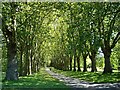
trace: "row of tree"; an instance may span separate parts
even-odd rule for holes
[[[19,76],[23,76],[38,72],[41,66],[45,64],[64,70],[72,70],[76,71],[76,66],[78,67],[78,71],[82,71],[80,67],[81,57],[83,57],[83,71],[87,71],[86,60],[88,56],[91,60],[91,72],[97,71],[96,66],[96,56],[100,47],[104,55],[104,63],[105,65],[103,73],[112,73],[112,68],[110,58],[113,49],[119,40],[120,38],[120,26],[119,24],[120,20],[119,15],[120,17],[120,3],[85,3],[79,2],[75,3],[55,2],[57,3],[50,2],[52,3],[44,2],[45,3],[37,2],[20,2],[22,3],[14,2],[8,3],[2,3],[2,30],[4,37],[3,41],[4,45],[2,49],[3,55],[3,65],[5,65],[8,67],[4,67],[6,71],[6,80],[17,80]],[[119,52],[116,52],[117,58],[120,62]],[[118,42],[118,48],[119,44]]]
[[[76,71],[76,63],[78,67],[78,71],[80,71],[80,56],[84,57],[83,58],[83,71],[87,71],[86,60],[88,56],[91,60],[91,70],[92,72],[97,71],[96,66],[96,56],[99,48],[101,48],[104,55],[104,63],[105,65],[103,74],[104,73],[110,73],[112,72],[112,68],[110,58],[112,51],[118,41],[119,41],[120,37],[120,29],[119,31],[120,24],[119,26],[120,18],[119,20],[120,12],[120,7],[119,3],[71,3],[63,4],[62,2],[62,6],[65,8],[61,7],[59,10],[64,11],[64,17],[66,13],[67,15],[67,19],[64,19],[68,25],[67,31],[67,40],[64,42],[67,42],[67,48],[66,46],[67,52],[66,56],[69,57],[70,69],[71,71],[72,69],[72,61],[74,61],[74,71]],[[57,67],[54,63],[56,60],[57,59],[53,60],[53,65]],[[64,45],[62,44],[61,44],[62,46]],[[62,54],[64,54],[63,52]],[[60,60],[62,60],[61,58]],[[63,35],[62,36],[63,38]],[[58,59],[58,56],[57,57]],[[118,59],[119,61],[119,58]],[[63,60],[64,62],[64,59]],[[75,60],[72,60],[73,59]]]
[[[6,78],[5,76],[6,81],[7,80],[17,80],[18,78],[18,73],[19,75],[19,76],[23,76],[31,74],[36,72],[39,71],[40,65],[43,65],[44,63],[44,52],[40,52],[43,48],[41,46],[43,42],[46,39],[47,35],[47,29],[45,28],[46,22],[45,18],[46,18],[48,14],[48,17],[50,12],[51,7],[49,3],[20,3],[10,2],[8,3],[3,3],[2,6],[2,29],[4,37],[3,43],[4,42],[6,43],[3,45],[7,47],[5,49],[3,46],[3,50],[5,55],[3,60],[7,57]],[[49,7],[47,6],[48,4],[49,6]]]

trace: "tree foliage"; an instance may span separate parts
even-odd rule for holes
[[[115,51],[119,49],[119,43],[117,44],[120,38],[120,23],[119,25],[120,20],[119,15],[120,17],[120,3],[107,3],[103,2],[99,3],[98,2],[94,3],[76,2],[22,2],[18,3],[16,2],[8,3],[4,2],[6,3],[2,3],[2,31],[4,36],[4,40],[6,44],[6,49],[4,46],[2,50],[4,54],[2,61],[7,68],[6,75],[6,80],[17,80],[18,76],[27,75],[38,72],[41,66],[52,66],[64,70],[72,70],[77,71],[75,70],[81,71],[81,67],[85,69],[82,71],[87,71],[87,59],[89,55],[91,62],[91,72],[97,71],[96,66],[99,66],[98,63],[103,63],[103,61],[99,61],[98,52],[101,47],[104,57],[104,73],[112,72],[112,65],[116,65],[114,66],[117,67],[115,60],[119,60],[119,51]],[[7,66],[5,61],[7,57]],[[80,62],[84,62],[83,64]],[[112,57],[111,55],[112,52]]]

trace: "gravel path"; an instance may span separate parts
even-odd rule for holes
[[[73,88],[73,90],[79,90],[77,89],[82,90],[120,90],[120,83],[112,83],[114,84],[110,83],[99,84],[95,84],[83,81],[75,78],[67,77],[63,75],[56,73],[55,73],[49,70],[51,69],[47,68],[46,67],[46,71],[52,76],[60,81],[64,82],[65,84]]]

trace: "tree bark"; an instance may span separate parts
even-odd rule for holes
[[[95,59],[96,55],[96,52],[95,51],[91,51],[91,55],[89,55],[89,56],[91,60],[91,72],[96,72],[97,71],[96,64],[96,57]]]
[[[83,72],[86,72],[87,70],[86,62],[86,58],[83,58],[84,62]]]
[[[118,71],[120,71],[120,57],[118,60]]]
[[[96,72],[97,71],[96,64],[96,60],[92,60],[92,68],[91,72]]]
[[[25,57],[25,61],[24,72],[24,76],[27,76],[28,72],[28,58],[29,60],[28,51],[28,47],[26,43],[26,50]]]
[[[30,62],[29,55],[30,57],[29,50],[28,48],[28,53],[27,57],[28,55],[27,64],[28,64],[27,67],[27,73],[29,76],[30,72]]]
[[[18,80],[18,69],[17,71],[18,67],[17,58],[16,56],[17,52],[16,54],[17,50],[16,47],[16,43],[11,43],[11,42],[7,44],[7,50],[8,48],[7,54],[8,58],[7,56],[8,59],[7,68],[5,80]]]
[[[108,48],[104,48],[103,52],[104,54],[105,62],[104,60],[105,65],[103,73],[112,73],[112,69],[110,60],[111,50]]]
[[[78,71],[81,71],[80,66],[80,56],[77,56],[77,61]]]
[[[20,57],[20,69],[19,76],[22,76],[23,75],[23,71],[22,58],[23,54],[22,47],[21,45]]]
[[[91,63],[92,61],[91,68],[91,72],[96,72],[97,71],[96,64],[96,59],[92,57]]]
[[[87,54],[83,54],[83,59],[84,63],[83,72],[86,72],[87,70],[87,68],[86,59],[88,55]]]
[[[30,74],[33,74],[32,69],[33,71],[33,62],[32,57],[33,59],[33,53],[31,49],[30,51]]]
[[[72,71],[72,56],[70,54],[70,71]]]
[[[74,70],[72,71],[76,71],[76,51],[75,49],[74,56]]]
[[[6,25],[5,21],[5,17],[4,16],[2,17],[3,21],[3,25],[4,29],[3,31],[5,38],[6,36],[7,42],[6,40],[7,48],[7,57],[8,61],[7,64],[7,68],[5,80],[18,80],[18,65],[17,56],[17,52],[16,37],[16,25],[15,21],[16,21],[15,17],[16,9],[17,5],[14,3],[10,3],[11,9],[9,10],[12,10],[8,13],[10,13],[10,18],[8,19],[11,19],[11,24],[13,24],[9,26],[7,25]]]
[[[35,68],[36,70],[35,65],[36,61],[34,60],[36,60],[34,56],[34,59],[33,68],[32,72],[33,71],[34,74],[36,72]]]

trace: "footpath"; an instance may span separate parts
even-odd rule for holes
[[[67,77],[63,75],[56,73],[55,73],[48,68],[44,69],[54,78],[59,79],[57,80],[61,81],[65,83],[65,85],[71,86],[70,87],[74,89],[72,90],[120,90],[120,83],[105,83],[97,84],[84,81],[80,80],[76,78]]]

